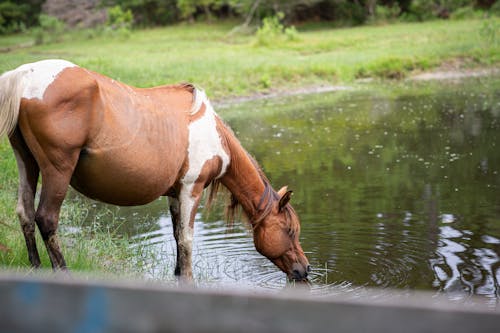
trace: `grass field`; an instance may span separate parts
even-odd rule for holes
[[[383,78],[401,78],[413,72],[430,70],[443,64],[455,62],[467,67],[492,67],[500,63],[500,45],[497,32],[488,30],[488,24],[499,27],[498,19],[485,24],[485,20],[447,21],[340,29],[306,26],[300,28],[296,39],[277,38],[268,46],[259,46],[253,35],[227,35],[234,25],[228,24],[207,25],[199,24],[133,31],[127,39],[105,35],[89,38],[87,32],[67,32],[61,42],[31,47],[33,38],[28,34],[0,37],[0,73],[25,63],[50,58],[63,58],[132,85],[143,87],[180,82],[193,82],[205,88],[212,98],[220,100],[230,97],[317,85],[348,83],[358,78],[370,77]],[[93,230],[84,230],[76,235],[66,231],[64,251],[73,270],[108,272],[138,271],[127,259],[134,255],[130,249],[128,240],[115,237],[112,233],[104,233]],[[6,139],[2,138],[0,145],[0,267],[28,267],[27,254],[15,213],[17,174],[14,158]],[[82,207],[79,202],[66,201],[62,211],[64,221],[79,219]],[[49,267],[45,249],[39,239],[39,250],[43,257],[45,267]]]
[[[436,21],[424,23],[401,24],[340,29],[329,29],[325,26],[315,28],[304,26],[294,41],[276,37],[269,46],[258,46],[253,35],[227,35],[233,26],[229,24],[207,25],[180,25],[163,28],[133,31],[128,39],[103,35],[90,39],[83,33],[73,32],[61,37],[63,42],[37,46],[20,48],[0,55],[0,71],[11,69],[23,63],[50,58],[63,58],[127,83],[142,87],[181,82],[193,82],[205,88],[212,98],[219,99],[230,96],[248,95],[273,89],[283,90],[302,86],[349,82],[360,77],[403,77],[411,71],[428,70],[443,63],[458,59],[467,66],[490,66],[500,61],[500,46],[499,35],[492,38],[484,28],[487,20],[471,20],[467,21]],[[0,38],[0,49],[28,43],[31,37],[21,35]],[[499,26],[498,19],[488,21],[497,23],[489,30]]]

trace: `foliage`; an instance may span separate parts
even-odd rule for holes
[[[17,32],[22,32],[38,23],[38,16],[40,12],[41,6],[44,0],[18,0],[14,2],[9,0],[5,1],[0,1],[0,34],[3,34]]]
[[[122,28],[129,29],[131,28],[133,22],[133,18],[132,11],[128,9],[124,11],[119,5],[117,5],[108,9],[108,19],[106,24],[113,29],[118,29]]]
[[[388,22],[395,21],[398,17],[400,15],[401,11],[400,7],[396,4],[392,5],[394,6],[387,6],[377,5],[375,8],[375,20],[378,22]]]
[[[492,6],[490,9],[491,14],[493,15],[500,16],[500,1],[497,0]]]
[[[6,33],[15,32],[23,30],[24,23],[27,18],[27,4],[17,4],[7,1],[0,3],[0,33]]]
[[[142,26],[161,25],[169,24],[175,22],[179,19],[179,15],[177,7],[177,0],[103,0],[103,4],[108,7],[119,5],[125,11],[129,10],[132,12],[135,24]]]
[[[484,12],[482,10],[478,10],[471,6],[467,6],[465,7],[458,8],[458,9],[451,13],[450,18],[453,19],[479,19],[483,17],[484,16]]]
[[[107,31],[113,35],[117,35],[123,38],[127,38],[130,37],[130,31],[132,26],[133,20],[133,15],[131,9],[124,10],[118,5],[108,9],[108,18],[106,24]]]
[[[479,12],[475,10],[476,1],[466,0],[412,0],[406,15],[406,19],[412,20],[423,21],[431,19],[440,18],[447,19],[454,16],[458,19],[477,17]]]
[[[284,17],[280,21],[287,24],[319,20],[331,22],[337,26],[346,26],[359,25],[368,22],[389,22],[399,19],[406,21],[422,21],[439,18],[465,18],[478,17],[482,12],[477,9],[486,11],[492,14],[499,12],[499,1],[483,0],[272,0],[268,1],[260,0],[101,0],[101,4],[113,15],[118,7],[125,13],[131,12],[133,17],[133,24],[139,26],[154,26],[170,24],[184,20],[190,21],[203,20],[210,22],[214,19],[237,18],[245,22],[246,27],[250,22],[258,26],[264,18],[283,13]],[[30,28],[39,24],[38,19],[44,0],[22,0],[16,1],[8,0],[0,1],[0,34],[21,31],[26,27]]]
[[[62,34],[63,34],[65,27],[65,23],[55,17],[44,14],[40,14],[39,19],[39,26],[33,29],[33,33],[35,37],[35,44],[38,45],[46,43],[60,42],[63,38]]]
[[[262,26],[257,30],[256,35],[257,41],[257,45],[262,46],[270,46],[273,44],[282,40],[287,40],[292,41],[298,39],[298,33],[294,26],[286,27],[281,23],[284,18],[284,14],[282,12],[278,12],[276,15],[264,18]]]
[[[206,0],[177,0],[177,7],[179,10],[182,18],[189,19],[193,19],[193,15],[197,12],[198,8],[202,8],[203,12],[206,16],[207,20],[211,20],[210,6],[215,6],[220,4],[220,1]]]

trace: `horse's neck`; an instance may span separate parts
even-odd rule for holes
[[[221,179],[222,184],[232,193],[241,205],[245,212],[250,218],[256,214],[260,200],[265,189],[265,185],[257,166],[233,134],[227,131],[225,137],[230,153],[230,163],[226,172]]]

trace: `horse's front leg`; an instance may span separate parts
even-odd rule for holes
[[[193,276],[192,271],[192,248],[194,228],[194,220],[196,212],[201,196],[201,194],[193,195],[193,186],[183,186],[179,194],[179,198],[170,198],[170,209],[172,217],[174,231],[174,235],[177,245],[177,257],[175,271],[175,275],[180,277],[180,279],[187,282],[192,281]]]

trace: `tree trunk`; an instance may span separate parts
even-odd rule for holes
[[[251,7],[249,12],[243,24],[237,26],[231,30],[228,34],[228,35],[232,35],[240,30],[248,28],[259,5],[261,1],[262,0],[255,0]]]
[[[210,10],[208,5],[206,3],[204,6],[203,4],[203,9],[206,17],[206,21],[209,23],[212,23],[212,18]]]
[[[376,6],[377,0],[367,0],[366,5],[367,12],[369,17],[374,18],[376,13],[375,14],[376,8]]]

